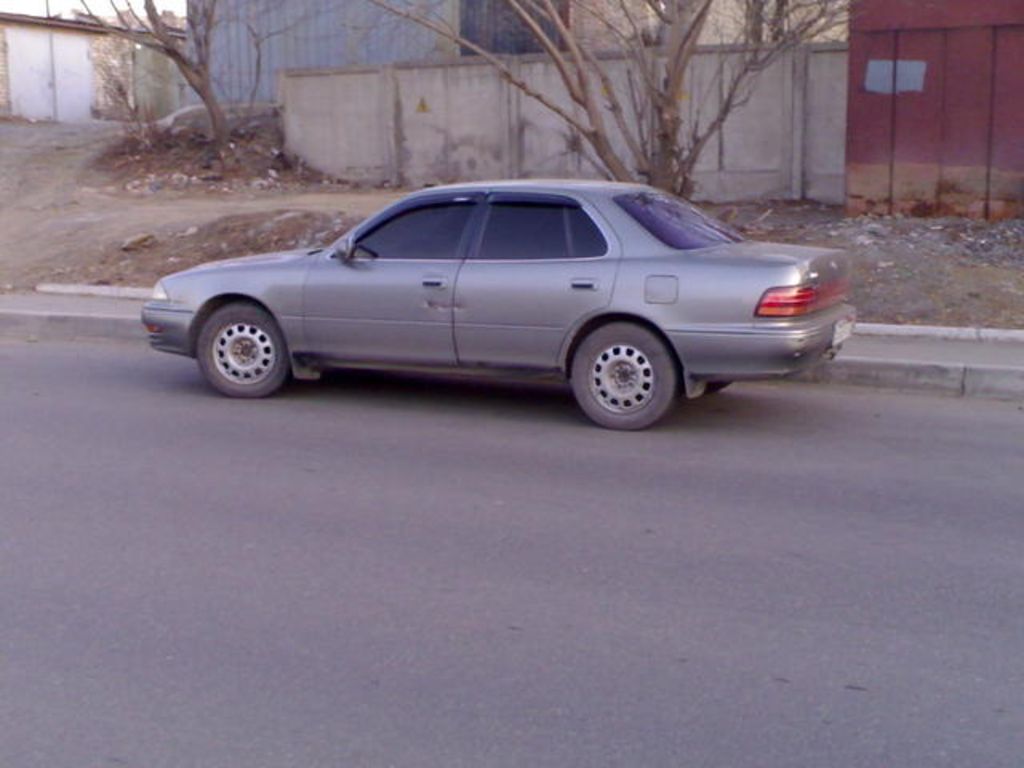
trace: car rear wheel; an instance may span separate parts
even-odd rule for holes
[[[601,426],[612,429],[637,430],[647,428],[663,418],[676,403],[680,375],[673,354],[655,334],[640,326],[630,323],[611,323],[595,330],[585,338],[573,358],[571,380],[576,400],[588,417]]]
[[[197,359],[200,369],[209,383],[221,393],[232,397],[249,398],[265,397],[277,391],[286,380],[289,372],[288,354],[283,335],[272,317],[258,306],[242,303],[233,303],[215,310],[202,326],[197,344]]]

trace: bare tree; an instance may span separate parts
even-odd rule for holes
[[[510,61],[465,36],[446,18],[447,0],[368,0],[382,9],[425,27],[487,60],[507,82],[557,115],[581,140],[590,160],[610,178],[623,181],[641,180],[684,196],[692,192],[694,168],[702,152],[732,112],[749,100],[756,77],[786,52],[845,23],[850,0],[566,0],[550,0],[492,0],[503,4],[529,33],[554,66],[568,96],[546,91],[524,78]],[[711,17],[728,17],[739,9],[738,20],[732,26],[734,47],[723,50],[714,84],[718,98],[694,98],[689,65]]]
[[[272,38],[286,33],[288,29],[283,27],[279,29],[265,30],[260,27],[255,20],[246,18],[243,22],[254,54],[252,82],[248,98],[248,109],[252,113],[261,82],[263,71],[264,44]]]
[[[87,0],[80,0],[89,19],[102,26],[109,32],[163,54],[172,60],[188,84],[201,99],[209,117],[211,146],[217,153],[227,144],[230,131],[225,113],[216,95],[211,78],[211,61],[213,33],[218,20],[218,0],[187,0],[187,38],[170,26],[158,10],[153,0],[143,0],[141,15],[132,0],[108,0],[112,15],[117,21],[112,23],[94,13]]]

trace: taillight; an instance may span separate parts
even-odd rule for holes
[[[779,287],[770,289],[763,294],[754,315],[761,317],[792,317],[807,314],[815,309],[818,298],[818,293],[814,286],[806,285]]]
[[[825,309],[845,301],[850,287],[848,280],[839,279],[820,286],[804,285],[772,288],[765,292],[758,305],[755,315],[761,317],[794,317]]]

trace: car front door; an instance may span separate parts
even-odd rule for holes
[[[561,348],[571,328],[609,304],[619,261],[617,244],[603,233],[592,215],[573,198],[553,195],[501,193],[489,196],[481,238],[459,271],[455,297],[455,337],[459,364],[546,368],[558,367]]]
[[[328,254],[309,271],[304,291],[304,324],[306,351],[341,361],[388,361],[450,366],[456,363],[452,329],[452,295],[470,224],[480,201],[471,197],[440,197],[412,203],[357,232],[348,259]]]

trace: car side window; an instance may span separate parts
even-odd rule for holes
[[[459,259],[459,247],[464,231],[475,206],[472,202],[454,202],[428,205],[400,213],[384,222],[358,240],[358,245],[368,249],[381,259],[409,259],[430,260]]]
[[[517,202],[490,203],[485,229],[477,258],[487,260],[537,260],[593,257],[603,255],[607,250],[607,245],[601,232],[587,214],[578,207],[545,203]]]
[[[580,208],[567,208],[572,246],[572,255],[577,258],[590,258],[604,255],[608,250],[608,245],[601,231],[586,212]]]

